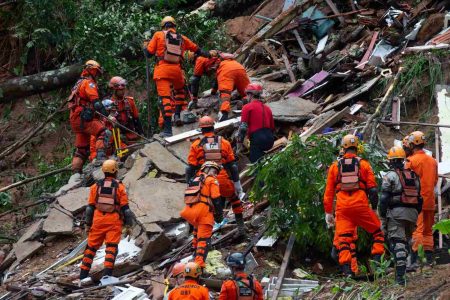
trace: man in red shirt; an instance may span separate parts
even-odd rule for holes
[[[242,143],[247,133],[250,140],[250,161],[253,163],[257,162],[262,156],[263,158],[265,152],[273,147],[274,141],[274,137],[273,133],[274,129],[274,121],[271,109],[266,105],[263,102],[261,97],[263,89],[262,85],[258,83],[250,83],[247,87],[245,91],[250,102],[243,107],[238,137],[238,141]]]

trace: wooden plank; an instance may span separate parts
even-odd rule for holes
[[[265,42],[261,44],[265,50],[266,50],[273,61],[276,65],[280,65],[281,66],[282,64],[273,49],[271,49],[267,42]]]
[[[372,88],[381,77],[382,76],[378,76],[374,78],[365,83],[353,91],[339,99],[335,102],[325,108],[323,111],[324,112],[328,111],[337,107],[351,100],[357,96],[361,94],[366,92]]]
[[[170,137],[163,138],[165,142],[170,145],[187,139],[198,135],[202,135],[199,129],[189,131]],[[214,127],[216,131],[217,130],[222,129],[237,123],[240,122],[240,117],[235,118],[231,119],[218,123],[216,123]]]
[[[329,77],[329,73],[325,71],[319,71],[321,72],[317,73],[303,83],[299,89],[288,94],[288,96],[291,96],[300,97],[310,90],[318,85],[322,82]]]
[[[335,15],[339,15],[340,13],[335,4],[330,0],[325,0],[328,5],[331,9]],[[338,17],[338,18],[341,24],[345,24],[345,19],[341,16]]]
[[[400,122],[400,100],[398,97],[394,97],[392,101],[392,122],[396,123]],[[394,127],[397,130],[401,129],[400,128],[400,126],[398,125]]]
[[[347,107],[336,113],[324,121],[314,125],[300,135],[300,136],[303,142],[304,141],[309,137],[314,134],[319,133],[325,129],[326,127],[330,127],[343,118],[346,114],[350,113],[350,107],[347,106]]]
[[[292,68],[289,62],[286,51],[283,46],[282,48],[283,52],[282,57],[287,71],[289,76],[292,83],[295,83],[296,81],[295,75],[293,73]]]
[[[379,33],[378,31],[375,31],[371,39],[369,46],[360,62],[355,68],[361,70],[363,70],[366,64],[368,63],[370,55],[372,52]]]
[[[246,42],[234,53],[237,60],[242,62],[248,52],[257,44],[261,42],[266,39],[271,37],[277,33],[293,20],[297,16],[305,9],[303,8],[309,7],[312,0],[304,0],[299,4],[293,6],[284,12],[279,15],[272,21],[264,26],[262,29]]]
[[[279,271],[278,276],[277,282],[272,295],[272,300],[276,300],[280,291],[283,280],[285,276],[286,270],[289,263],[294,244],[296,239],[294,234],[291,234],[288,243],[283,259],[283,261]]]
[[[300,35],[297,29],[294,29],[293,32],[300,47],[304,54],[308,55],[308,52],[301,37],[300,36]]]

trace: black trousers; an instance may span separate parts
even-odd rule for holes
[[[274,144],[274,137],[272,131],[268,128],[263,128],[253,132],[250,136],[250,153],[249,158],[251,163],[257,162],[260,158],[264,156],[264,151],[270,150]]]

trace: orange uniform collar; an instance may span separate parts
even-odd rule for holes
[[[346,158],[352,158],[357,157],[357,154],[351,153],[345,153],[343,157]]]
[[[187,281],[186,279],[184,283],[185,285],[190,284],[198,284],[196,285],[200,284],[195,280],[191,279],[187,279]]]
[[[203,136],[208,137],[214,137],[215,136],[214,132],[206,132],[208,133],[204,133]]]
[[[425,152],[422,148],[421,150],[418,150],[414,151],[412,155],[419,154],[425,154]]]

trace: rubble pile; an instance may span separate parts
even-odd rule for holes
[[[391,93],[401,71],[403,55],[422,51],[450,48],[449,16],[439,1],[405,1],[316,1],[306,0],[294,6],[292,1],[265,0],[251,16],[240,17],[227,21],[229,35],[243,44],[235,51],[235,58],[245,65],[252,80],[261,82],[265,89],[265,98],[273,112],[277,127],[277,142],[269,153],[278,151],[285,146],[293,133],[304,139],[312,135],[347,130],[357,130],[372,137],[380,121],[400,122],[398,101],[392,101]],[[199,135],[195,122],[176,129],[176,135],[149,143],[132,153],[121,166],[120,177],[127,189],[131,210],[135,213],[136,224],[131,237],[124,237],[120,244],[112,282],[103,282],[101,286],[80,287],[76,281],[82,252],[86,244],[82,232],[85,208],[90,185],[101,178],[101,170],[90,165],[84,171],[85,175],[82,180],[72,179],[56,193],[47,197],[48,211],[29,226],[12,248],[0,258],[0,271],[4,274],[3,283],[8,291],[1,299],[26,297],[30,295],[39,298],[61,297],[66,299],[115,297],[112,299],[163,299],[165,280],[173,263],[190,257],[189,225],[181,220],[179,213],[184,206],[185,175],[186,159],[191,139]],[[228,247],[249,253],[254,269],[261,263],[263,252],[253,251],[262,247],[272,248],[278,239],[264,237],[267,200],[256,204],[246,203],[244,216],[252,238],[251,242],[237,245],[234,239],[235,226],[233,213],[221,224],[216,224],[211,248],[222,251],[209,254],[212,277],[205,279],[206,285],[217,290],[223,278],[229,275],[224,267],[219,264],[221,254]],[[271,298],[276,289],[279,296],[292,296],[296,293],[308,293],[320,284],[313,280],[284,278],[288,262],[281,265],[264,262],[276,275],[262,281],[267,286],[266,295]],[[217,130],[234,141],[235,124],[239,122],[240,103],[234,101],[233,118],[215,125]],[[193,113],[198,116],[212,111],[218,102],[217,96],[211,96],[206,92]],[[45,259],[51,244],[67,238],[74,235],[77,239],[55,257]],[[239,163],[244,190],[250,191],[252,181],[244,175],[249,160],[240,153]],[[92,268],[94,281],[99,280],[105,253],[99,250]],[[33,262],[38,257],[44,260],[45,267],[40,270],[24,271],[23,265]],[[374,99],[371,93],[382,80],[387,84]],[[377,106],[382,111],[381,115],[371,116]],[[289,243],[285,255],[290,256]],[[277,289],[277,277],[282,279]],[[238,26],[247,23],[252,26]]]

